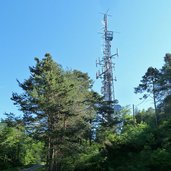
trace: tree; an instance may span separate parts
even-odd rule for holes
[[[158,119],[157,108],[158,92],[159,92],[158,90],[160,89],[159,85],[159,81],[161,77],[160,78],[160,73],[158,69],[151,67],[150,66],[147,70],[147,71],[143,77],[142,76],[141,84],[139,84],[139,86],[135,88],[135,93],[144,93],[143,98],[145,99],[149,97],[150,97],[151,94],[154,102],[155,116],[155,121],[157,126],[158,124]]]
[[[7,124],[8,127],[15,127],[19,129],[19,128],[23,126],[23,122],[22,118],[18,116],[16,117],[14,113],[6,113],[3,115],[7,116],[3,119],[1,119],[1,123],[3,123]]]
[[[55,123],[59,121],[61,116],[60,114],[61,106],[60,96],[62,96],[65,92],[64,87],[60,84],[63,80],[61,67],[54,63],[50,55],[46,54],[44,59],[41,61],[37,58],[35,58],[36,63],[36,67],[29,67],[31,74],[30,78],[21,83],[18,81],[20,87],[24,90],[24,94],[18,95],[17,93],[13,93],[12,100],[14,100],[15,104],[20,106],[20,110],[24,112],[24,122],[25,126],[30,133],[32,133],[40,139],[40,138],[45,140],[46,146],[48,146],[48,153],[47,157],[49,162],[49,169],[53,169],[54,155],[54,140],[53,135],[54,131]]]
[[[46,54],[42,60],[35,58],[36,63],[36,67],[30,67],[30,72],[31,76],[22,83],[21,84],[18,80],[19,86],[25,91],[21,94],[13,93],[12,99],[17,106],[18,104],[20,108],[24,113],[24,120],[25,126],[28,132],[33,135],[37,138],[44,141],[47,151],[47,160],[48,170],[53,171],[57,170],[62,168],[62,161],[64,161],[65,156],[71,155],[72,153],[76,152],[80,149],[82,142],[88,138],[90,134],[91,126],[90,120],[94,117],[94,110],[91,101],[87,100],[94,94],[91,91],[92,82],[87,74],[75,70],[73,71],[64,71],[61,66],[54,62],[50,54]]]
[[[154,109],[150,107],[151,108],[146,109],[148,110],[142,109],[144,110],[138,110],[135,114],[136,121],[138,124],[143,123],[145,123],[151,126],[151,127],[155,127],[155,122],[154,124],[155,116],[155,110]]]
[[[162,98],[162,100],[160,104],[161,113],[164,112],[164,116],[162,114],[161,117],[164,117],[168,118],[170,116],[168,115],[171,111],[171,107],[170,103],[171,99],[171,54],[167,53],[164,58],[164,62],[165,62],[160,72],[161,72],[162,78],[161,76],[160,83],[160,87],[161,87],[160,91]]]
[[[0,122],[0,170],[7,168],[25,165],[30,164],[40,164],[43,159],[43,150],[44,144],[33,139],[33,138],[26,134],[24,130],[23,125],[19,124],[17,124],[16,120],[11,119],[12,117],[13,119],[14,114],[8,114],[7,117]],[[18,119],[17,119],[18,122],[20,120]]]

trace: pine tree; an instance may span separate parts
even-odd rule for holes
[[[93,92],[91,91],[92,83],[90,79],[87,74],[81,72],[76,70],[72,71],[64,71],[61,66],[55,63],[49,53],[41,60],[35,57],[36,64],[34,67],[30,67],[30,77],[21,84],[18,80],[19,85],[23,90],[22,94],[13,93],[12,99],[15,103],[15,104],[20,106],[20,110],[24,112],[24,120],[25,126],[27,131],[35,137],[39,139],[44,141],[47,149],[47,163],[49,171],[53,171],[58,170],[62,168],[62,163],[67,156],[76,154],[81,148],[85,141],[90,140],[91,128],[92,130],[91,120],[95,117],[95,113],[94,106],[90,99],[93,99]]]
[[[135,93],[144,93],[143,98],[145,99],[151,96],[151,94],[154,102],[155,113],[156,117],[155,116],[156,124],[157,126],[158,124],[158,120],[157,107],[157,103],[158,95],[160,87],[159,82],[160,78],[161,78],[159,70],[155,68],[151,67],[150,66],[147,70],[147,71],[143,77],[142,76],[141,84],[139,84],[139,86],[135,88]]]

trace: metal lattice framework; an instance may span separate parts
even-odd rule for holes
[[[107,19],[108,15],[106,14],[104,14],[104,28],[103,37],[104,41],[103,54],[102,60],[98,59],[100,60],[96,61],[96,66],[100,66],[102,68],[96,73],[96,77],[98,80],[98,78],[102,79],[102,84],[101,93],[103,94],[104,98],[105,101],[110,102],[115,102],[116,98],[115,100],[114,85],[114,81],[116,81],[116,79],[114,79],[113,72],[114,67],[115,65],[112,61],[112,60],[114,56],[118,56],[118,51],[117,49],[117,53],[113,55],[111,53],[111,43],[113,39],[113,31],[108,31],[108,21]]]

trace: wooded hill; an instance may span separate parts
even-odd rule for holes
[[[35,58],[36,65],[29,68],[31,76],[22,82],[18,81],[18,85],[22,89],[22,93],[13,93],[11,98],[13,101],[23,113],[23,117],[18,117],[11,113],[6,115],[6,118],[1,120],[0,127],[0,170],[13,167],[44,162],[46,164],[44,169],[50,171],[147,171],[164,171],[171,170],[171,54],[166,54],[164,58],[164,64],[160,70],[149,66],[139,85],[135,88],[135,93],[141,93],[144,99],[152,97],[154,102],[154,109],[150,108],[142,111],[136,110],[133,118],[129,107],[123,107],[119,113],[114,112],[111,103],[113,102],[104,102],[103,98],[96,92],[92,91],[93,82],[86,73],[76,70],[65,70],[53,60],[50,54],[46,54],[42,60]]]

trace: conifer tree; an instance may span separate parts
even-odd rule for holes
[[[159,87],[160,74],[159,70],[155,68],[151,67],[150,66],[147,70],[147,71],[143,77],[142,76],[141,84],[139,84],[139,86],[135,88],[135,93],[144,93],[143,98],[145,99],[151,96],[151,94],[154,102],[155,113],[156,117],[155,116],[156,120],[155,118],[156,122],[156,125],[158,125],[157,107],[157,102],[158,94],[159,90],[158,92],[160,85]]]
[[[45,141],[47,152],[47,163],[49,171],[53,171],[58,170],[62,168],[62,163],[65,157],[70,155],[74,155],[82,146],[83,142],[89,140],[92,127],[90,122],[95,116],[94,107],[89,99],[93,97],[92,95],[93,93],[91,90],[92,82],[86,73],[81,72],[76,70],[72,71],[64,71],[61,66],[55,63],[49,53],[41,60],[35,57],[36,65],[30,68],[30,77],[22,83],[18,82],[23,91],[22,94],[13,93],[12,99],[16,105],[19,105],[20,109],[24,114],[24,120],[25,126],[28,132],[34,135],[34,137],[38,138],[41,140]]]

